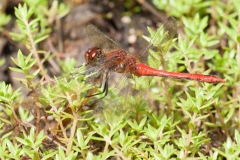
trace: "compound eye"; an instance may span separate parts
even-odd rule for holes
[[[102,51],[98,48],[94,47],[95,48],[91,48],[86,51],[84,55],[85,59],[88,64],[92,64],[96,63],[96,60],[97,62],[100,56],[101,52]]]

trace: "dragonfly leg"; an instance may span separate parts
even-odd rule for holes
[[[103,85],[103,90],[99,93],[88,95],[85,97],[91,97],[103,94],[105,95],[99,99],[101,99],[105,97],[106,95],[107,97],[108,91],[108,73],[106,73],[106,77],[104,77],[102,73],[100,76],[100,80],[101,78],[100,82],[100,86],[97,88],[102,88]]]

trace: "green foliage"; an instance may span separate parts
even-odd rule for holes
[[[14,108],[14,104],[16,99],[17,99],[20,94],[20,89],[18,89],[15,91],[14,92],[11,85],[8,85],[4,82],[0,82],[0,102],[1,108],[3,112],[2,114],[2,112],[0,113],[2,116],[4,112],[6,115],[11,116]],[[4,121],[8,123],[11,123],[6,119],[2,119],[2,121]]]
[[[62,72],[60,78],[50,78],[48,70],[42,63],[51,61],[54,55],[48,51],[42,50],[41,45],[50,35],[53,23],[61,18],[69,12],[68,6],[55,0],[51,4],[46,0],[24,0],[23,4],[15,8],[16,22],[19,32],[10,34],[16,42],[23,44],[28,49],[23,52],[19,50],[16,58],[11,58],[15,66],[10,67],[11,71],[23,74],[22,78],[16,77],[14,78],[21,83],[21,87],[31,91],[24,96],[22,89],[14,89],[11,85],[0,81],[0,159],[93,159],[109,159],[113,158],[124,159],[238,159],[240,155],[239,112],[239,104],[240,100],[239,91],[240,68],[239,51],[239,23],[240,10],[237,6],[239,1],[230,0],[225,3],[213,0],[207,1],[202,0],[172,1],[153,0],[153,4],[159,9],[166,11],[169,15],[177,17],[179,22],[182,21],[182,33],[177,38],[165,24],[155,30],[148,26],[149,36],[143,36],[152,46],[148,62],[152,67],[165,70],[172,71],[208,74],[215,74],[225,79],[226,83],[216,85],[192,81],[147,77],[133,77],[131,81],[134,89],[131,96],[126,96],[113,89],[109,89],[109,96],[97,104],[100,95],[90,97],[89,93],[100,93],[100,89],[87,82],[97,76],[95,72],[84,76],[86,69],[85,65],[75,69],[76,63],[74,59],[57,60]],[[10,20],[10,16],[0,13],[0,32]],[[128,8],[132,8],[133,2],[127,1],[123,4]],[[142,9],[138,6],[134,9],[134,13],[138,13]],[[4,64],[6,60],[0,60],[0,67]],[[141,91],[142,95],[137,95],[137,91]]]
[[[42,141],[47,137],[43,134],[45,133],[42,131],[36,136],[34,134],[34,129],[33,127],[30,131],[30,134],[28,135],[24,133],[23,138],[17,137],[16,136],[16,140],[22,144],[23,145],[24,145],[23,149],[24,153],[25,154],[32,158],[33,159],[35,159],[39,157],[39,153],[38,151],[41,145],[42,145]]]
[[[220,6],[219,3],[224,3],[220,1],[213,1],[195,0],[177,1],[159,0],[153,0],[153,3],[158,9],[166,11],[169,15],[176,17],[188,16],[190,17],[195,15],[197,13],[203,14],[207,14],[208,12],[208,8],[213,5],[218,6]]]
[[[1,12],[0,13],[0,33],[2,31],[2,27],[9,23],[9,22],[11,19],[11,17],[10,16],[5,14]]]
[[[11,58],[13,62],[18,66],[16,67],[10,67],[11,70],[16,72],[23,73],[25,77],[25,79],[23,78],[14,78],[17,80],[21,82],[25,87],[29,88],[33,87],[32,84],[33,83],[32,79],[38,74],[40,70],[39,69],[37,70],[33,73],[29,73],[30,68],[31,68],[36,64],[36,60],[32,58],[32,54],[27,55],[29,56],[24,56],[22,52],[19,49],[18,53],[18,57],[16,61],[14,58]]]
[[[3,33],[7,31],[4,30],[4,26],[5,26],[10,22],[11,18],[12,17],[1,12],[3,11],[0,11],[0,12],[0,33]],[[6,60],[4,59],[6,58],[0,58],[0,67],[4,64]],[[1,5],[0,8],[1,10]]]
[[[216,148],[213,148],[213,150],[217,152],[222,156],[226,158],[233,159],[237,159],[239,158],[240,150],[239,151],[240,147],[239,140],[240,140],[240,136],[239,131],[235,130],[235,141],[237,142],[234,142],[230,139],[232,138],[227,138],[226,142],[224,142],[223,147],[226,149],[223,151]]]
[[[30,50],[31,47],[29,46],[34,45],[35,45],[40,42],[47,38],[47,33],[49,33],[49,30],[45,28],[46,24],[40,24],[41,28],[41,32],[38,32],[39,28],[39,23],[42,22],[39,17],[34,18],[36,19],[30,20],[34,12],[34,8],[32,7],[28,9],[26,4],[23,5],[23,6],[20,4],[17,10],[15,7],[15,14],[18,19],[17,18],[17,23],[20,33],[11,33],[12,36],[14,40],[25,44]]]
[[[6,60],[4,59],[0,59],[0,67],[4,64]]]

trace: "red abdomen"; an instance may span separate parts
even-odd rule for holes
[[[136,64],[137,68],[136,69],[132,74],[136,75],[137,76],[152,76],[167,77],[171,78],[186,79],[199,81],[203,82],[214,83],[221,83],[225,82],[225,80],[220,78],[216,76],[210,75],[197,74],[183,73],[170,72],[162,70],[158,70],[154,68],[152,68],[144,64],[138,63],[140,64]]]

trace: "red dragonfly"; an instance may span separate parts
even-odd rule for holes
[[[99,73],[98,78],[100,78],[101,85],[100,88],[104,83],[103,93],[107,94],[108,88],[108,78],[109,72],[125,73],[130,74],[137,76],[155,76],[172,78],[193,80],[210,83],[222,83],[226,81],[216,76],[210,75],[197,74],[185,73],[171,72],[163,70],[159,70],[151,67],[143,63],[135,56],[131,55],[120,47],[110,38],[104,34],[93,25],[87,25],[87,33],[90,39],[94,46],[86,51],[84,55],[86,61],[87,67],[92,68]]]

